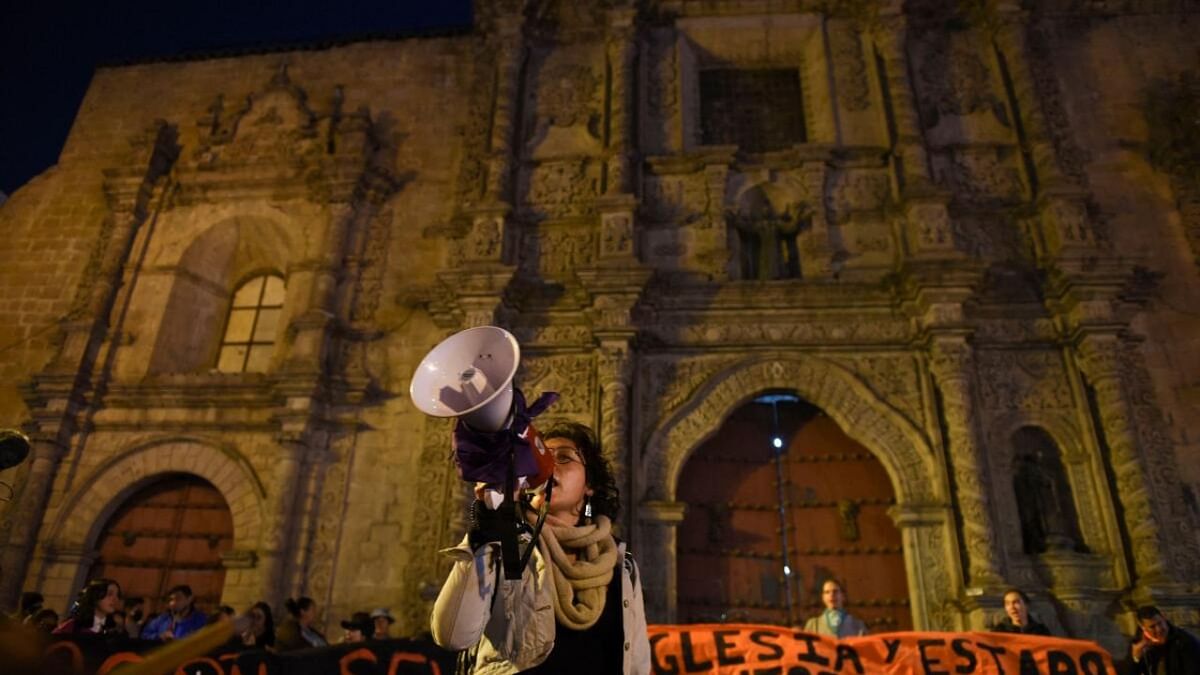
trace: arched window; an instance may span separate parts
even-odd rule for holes
[[[222,372],[266,372],[274,348],[285,292],[284,279],[274,275],[264,275],[247,280],[234,294],[219,353],[217,369]]]
[[[1033,426],[1020,428],[1011,436],[1014,449],[1014,488],[1021,525],[1024,551],[1028,554],[1040,554],[1049,551],[1086,551],[1080,532],[1072,492],[1056,443],[1044,430]]]

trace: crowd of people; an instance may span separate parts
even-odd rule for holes
[[[470,530],[458,546],[445,551],[454,563],[434,605],[430,636],[442,648],[460,652],[460,668],[465,671],[516,673],[650,673],[651,660],[639,571],[633,557],[611,531],[620,506],[613,474],[590,427],[564,422],[542,434],[543,444],[554,460],[549,503],[544,503],[544,493],[520,504],[529,525],[545,523],[518,578],[500,583],[504,534],[515,524],[500,522],[495,509],[485,506],[483,484],[477,485]],[[210,616],[196,610],[191,588],[181,585],[169,590],[165,612],[143,622],[143,599],[122,599],[120,585],[109,579],[89,581],[64,621],[43,606],[39,594],[26,594],[21,603],[22,620],[53,633],[108,633],[161,641],[183,638],[212,622],[233,619],[234,609],[223,606]],[[1150,675],[1200,675],[1200,641],[1172,623],[1153,605],[1137,609],[1138,629],[1126,654],[1114,654],[1126,672]],[[228,648],[285,651],[324,646],[331,642],[313,625],[319,611],[313,598],[302,597],[286,601],[287,616],[276,626],[270,605],[260,601],[249,608],[250,628],[234,637]],[[846,611],[846,586],[829,578],[822,585],[823,611],[796,629],[840,638],[866,635],[866,623]],[[386,607],[357,613],[340,622],[343,643],[388,639],[395,620]],[[1017,588],[1003,593],[1004,617],[993,631],[1050,636],[1052,631],[1030,615],[1030,598]],[[536,527],[524,528],[529,541]]]
[[[22,596],[16,620],[41,632],[56,635],[96,634],[120,639],[165,642],[184,638],[213,623],[233,620],[237,613],[233,607],[221,604],[213,613],[206,613],[196,608],[193,590],[188,585],[178,585],[170,589],[164,598],[165,610],[152,617],[144,617],[145,599],[140,597],[123,597],[120,584],[113,579],[95,579],[86,583],[63,620],[53,609],[44,607],[44,598],[40,593],[26,592]],[[371,612],[356,612],[348,619],[341,621],[342,634],[335,640],[328,639],[314,625],[318,610],[316,602],[307,596],[285,601],[286,616],[277,625],[271,606],[265,602],[256,602],[245,612],[250,619],[245,630],[235,635],[222,651],[257,649],[280,652],[338,644],[393,639],[392,630],[395,619],[388,608],[378,608]]]

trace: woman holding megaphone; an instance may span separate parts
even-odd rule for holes
[[[545,505],[545,521],[528,563],[518,579],[506,580],[501,571],[502,546],[494,533],[504,529],[492,526],[497,513],[484,502],[484,485],[477,484],[471,531],[457,547],[443,551],[455,562],[436,602],[431,621],[434,640],[446,649],[465,650],[460,664],[479,675],[498,673],[650,673],[650,655],[640,580],[633,558],[611,532],[619,508],[618,489],[592,430],[577,423],[561,423],[540,434],[543,446],[555,459],[547,506],[544,491],[527,502],[516,501],[531,524]]]

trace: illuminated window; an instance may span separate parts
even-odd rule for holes
[[[234,295],[219,355],[217,369],[222,372],[266,372],[275,343],[286,288],[282,278],[274,275],[256,277],[243,284]]]

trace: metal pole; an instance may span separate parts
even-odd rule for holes
[[[783,459],[786,452],[786,447],[780,435],[778,409],[779,397],[771,400],[773,414],[772,447],[775,459],[777,478],[777,493],[780,524],[780,533],[782,564],[784,583],[787,625],[793,625],[794,610],[793,605],[792,574],[788,543],[788,523],[787,512],[788,506],[787,493],[785,485],[785,470]]]

